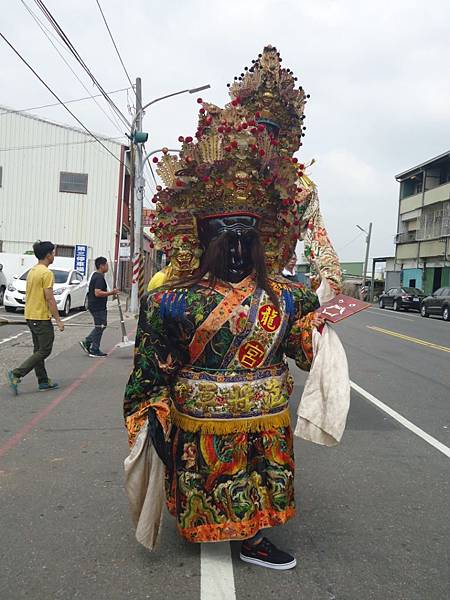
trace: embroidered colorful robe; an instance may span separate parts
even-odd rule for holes
[[[213,290],[202,284],[190,288],[156,292],[143,301],[136,339],[134,368],[126,387],[124,413],[131,448],[143,425],[147,423],[153,444],[165,465],[166,500],[169,511],[176,517],[178,529],[183,537],[193,542],[248,539],[260,529],[284,523],[295,514],[293,445],[288,403],[292,385],[285,357],[293,358],[301,369],[308,370],[312,360],[312,330],[310,324],[312,313],[319,306],[317,298],[309,289],[284,281],[272,282],[280,303],[276,309],[265,292],[256,288],[252,275],[238,285],[218,283]]]

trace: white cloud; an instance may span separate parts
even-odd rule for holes
[[[211,83],[212,89],[203,94],[210,100],[222,105],[227,99],[227,84],[269,42],[279,47],[286,65],[293,69],[312,96],[307,108],[307,134],[301,157],[305,161],[314,156],[318,161],[311,174],[317,180],[328,229],[344,260],[362,258],[365,240],[346,245],[357,233],[354,225],[374,222],[373,255],[391,254],[396,224],[398,192],[394,174],[447,150],[450,137],[450,82],[447,74],[450,4],[447,0],[435,0],[427,3],[417,0],[381,0],[375,3],[356,0],[173,0],[165,2],[103,0],[102,5],[132,79],[141,75],[145,100],[187,87]],[[93,0],[47,0],[47,4],[98,79],[110,90],[125,86],[126,80]],[[2,30],[63,99],[85,96],[85,92],[20,3],[8,3],[2,12]],[[177,136],[194,132],[198,107],[193,96],[182,96],[155,105],[147,112],[144,123],[150,134],[149,148],[177,145]],[[0,102],[19,108],[52,102],[51,96],[23,66],[5,45],[0,43],[0,59],[2,66],[2,93]],[[117,135],[117,131],[92,102],[70,105],[89,127],[109,135]],[[72,124],[71,118],[61,108],[40,110],[39,114]],[[126,112],[126,94],[113,97]],[[92,84],[74,67],[92,91]]]

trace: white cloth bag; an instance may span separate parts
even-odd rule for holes
[[[161,527],[163,508],[165,500],[164,481],[164,465],[157,454],[147,435],[148,427],[147,422],[140,431],[131,450],[129,456],[124,460],[125,476],[125,485],[132,517],[136,530],[136,540],[150,550],[154,549],[158,539]]]
[[[343,347],[338,336],[332,327],[326,323],[321,334],[314,328],[313,333],[313,347],[314,359],[304,389],[297,412],[298,418],[294,433],[299,437],[322,445],[333,446],[339,443],[344,432],[350,403],[350,383],[347,358]],[[321,305],[334,297],[334,293],[324,278],[317,291]]]
[[[315,328],[313,332],[313,343],[314,357],[311,369],[305,385],[297,413],[298,417],[294,434],[309,441],[328,446],[336,445],[341,439],[344,432],[350,403],[350,384],[348,370],[348,365],[344,349],[336,333],[329,325],[325,324],[321,335]]]

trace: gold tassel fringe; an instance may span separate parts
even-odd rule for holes
[[[258,432],[289,426],[290,424],[290,418],[289,409],[284,410],[280,413],[249,418],[225,419],[219,419],[197,418],[182,414],[172,407],[171,416],[172,422],[184,431],[187,431],[195,433],[200,431],[201,433],[210,434],[224,435],[242,432]]]

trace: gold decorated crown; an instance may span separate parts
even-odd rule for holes
[[[170,254],[175,236],[180,235],[193,241],[197,237],[196,220],[219,214],[254,214],[260,218],[260,230],[269,251],[278,252],[280,264],[290,255],[299,236],[299,226],[305,206],[305,195],[310,194],[301,183],[303,168],[293,156],[301,145],[301,139],[304,134],[303,113],[307,97],[301,87],[296,87],[296,79],[291,71],[282,67],[280,56],[276,48],[268,46],[249,67],[229,85],[231,100],[223,109],[198,99],[201,105],[197,131],[194,137],[179,137],[182,146],[178,157],[165,150],[158,162],[157,171],[166,187],[159,187],[154,200],[156,204],[156,218],[152,227],[159,247]]]

